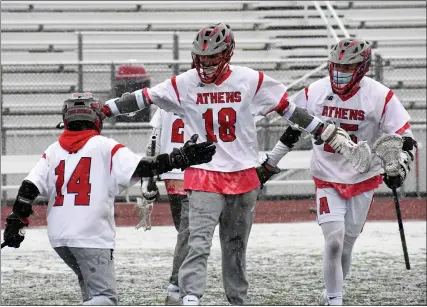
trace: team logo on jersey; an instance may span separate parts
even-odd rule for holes
[[[197,93],[196,104],[208,104],[229,103],[237,103],[241,102],[241,93],[242,92],[239,91],[235,92],[223,92],[201,93]]]
[[[332,106],[323,106],[322,115],[323,116],[332,118],[336,118],[352,120],[360,120],[358,121],[364,120],[365,116],[365,112],[362,110],[343,108],[336,107]]]
[[[329,101],[333,100],[334,96],[332,95],[328,96],[327,96],[326,100],[330,100]]]

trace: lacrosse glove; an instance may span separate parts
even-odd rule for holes
[[[257,167],[256,170],[259,180],[261,184],[261,189],[262,189],[265,183],[274,175],[280,173],[280,169],[277,167],[269,166],[271,165],[266,166],[268,159],[262,163],[261,166]]]
[[[400,153],[400,156],[398,168],[398,174],[393,176],[389,175],[386,173],[383,174],[383,180],[386,185],[391,189],[396,189],[401,187],[408,174],[410,170],[410,163],[413,159],[412,153],[404,151]]]
[[[25,232],[24,228],[28,226],[29,222],[28,218],[23,221],[15,213],[11,213],[6,219],[6,225],[4,233],[4,240],[8,247],[19,248],[25,237]]]
[[[211,161],[213,156],[216,151],[216,147],[213,143],[209,141],[200,143],[196,143],[198,138],[198,134],[194,134],[190,139],[190,140],[185,143],[183,147],[179,148],[174,148],[170,155],[169,155],[172,168],[180,168],[183,170],[190,166],[200,164],[207,163]]]

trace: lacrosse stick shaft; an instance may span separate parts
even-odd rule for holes
[[[392,190],[394,198],[394,201],[397,218],[402,245],[404,256],[405,263],[407,271],[408,270],[410,270],[410,264],[405,235],[404,231],[403,224],[400,207],[399,199],[397,193],[396,188],[393,188]]]
[[[154,134],[151,138],[151,148],[150,153],[149,153],[151,157],[154,157],[155,155],[156,150],[156,146],[157,136],[155,135]],[[149,180],[149,184],[152,184],[154,179],[152,178],[154,177],[150,177]]]
[[[7,243],[5,242],[4,241],[1,245],[1,249],[5,247],[6,245],[7,247]]]

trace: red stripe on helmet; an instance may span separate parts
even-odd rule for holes
[[[207,47],[207,43],[205,40],[202,44],[202,49],[204,52]]]
[[[200,39],[204,40],[203,41],[202,46],[202,50],[204,51],[206,49],[207,45],[206,41],[205,43],[204,35],[207,29],[207,27],[205,27],[201,29],[199,33]]]
[[[344,55],[345,51],[343,50],[342,49],[339,55],[339,60],[341,60]]]
[[[210,34],[208,38],[210,38],[214,36],[221,28],[221,25],[217,25],[214,29]]]

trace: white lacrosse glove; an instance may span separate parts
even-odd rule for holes
[[[343,129],[338,127],[333,124],[325,122],[323,129],[320,135],[321,140],[325,142],[331,146],[336,152],[341,154],[355,167],[358,172],[362,173],[366,173],[370,169],[372,157],[370,148],[366,141],[362,141],[355,144],[351,139],[348,133]]]
[[[382,166],[385,172],[384,177],[384,181],[389,188],[394,189],[401,187],[410,170],[410,164],[413,159],[409,152],[402,151],[403,143],[403,138],[397,134],[391,134],[389,135],[385,135],[381,137],[374,143],[373,148],[374,152],[378,155],[382,162]]]

